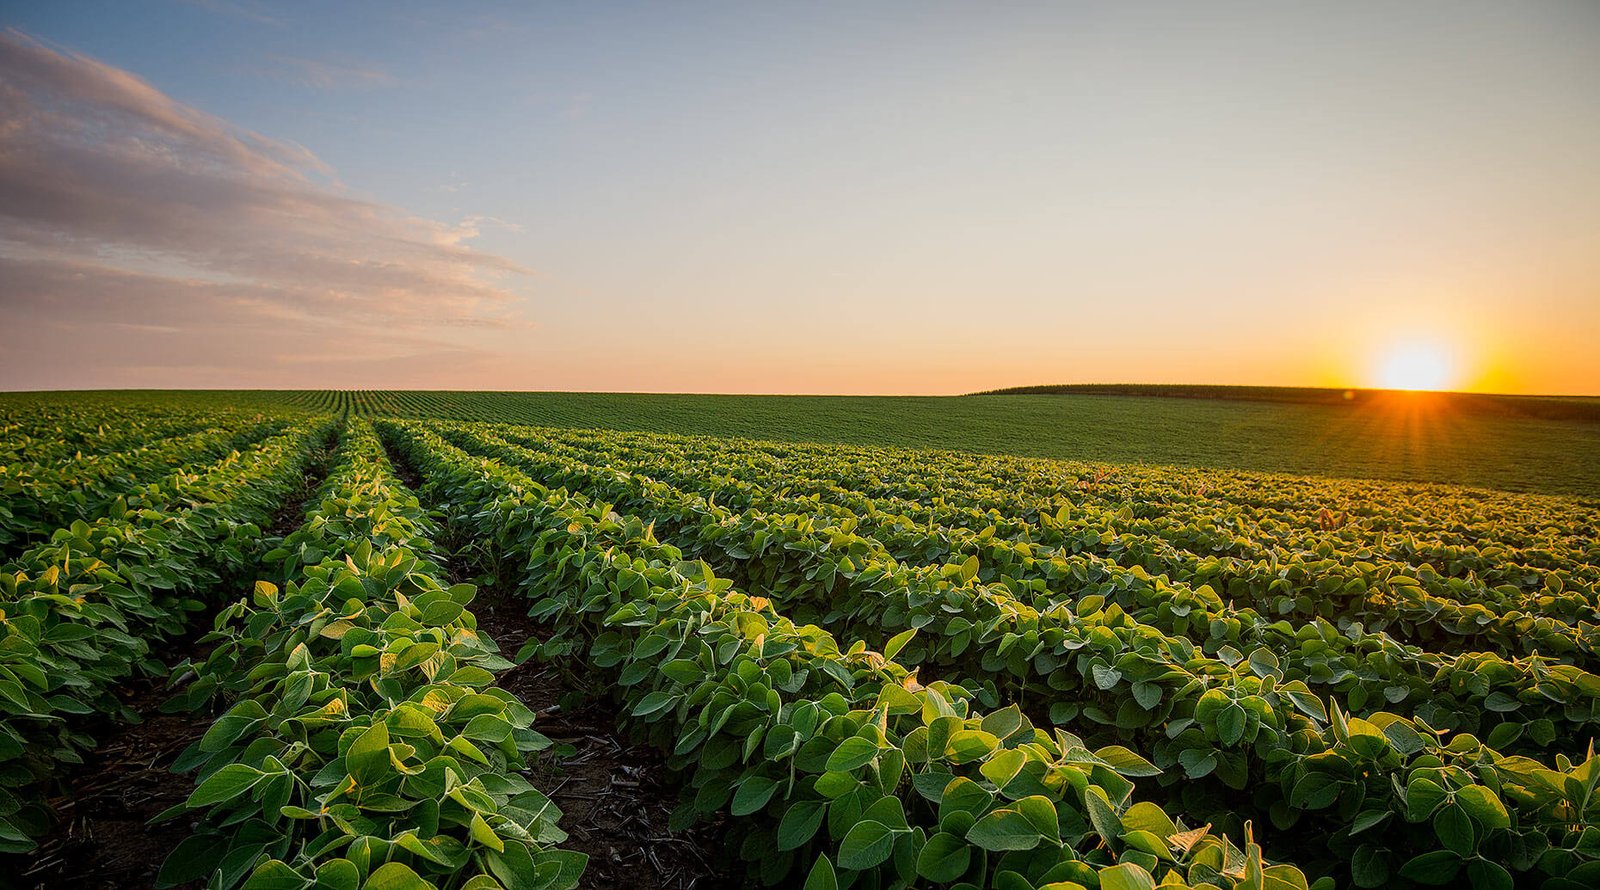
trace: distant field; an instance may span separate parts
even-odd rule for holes
[[[407,392],[205,392],[179,394],[128,392],[95,394],[111,401],[177,397],[201,404],[271,402],[324,411],[349,409],[363,416],[431,417],[569,427],[747,437],[773,440],[954,449],[973,452],[1125,463],[1188,466],[1469,485],[1506,490],[1600,496],[1600,423],[1472,413],[1425,395],[1335,404],[1284,401],[1096,395],[915,397],[747,396],[573,393]],[[63,401],[70,393],[0,395],[0,407],[22,400]],[[1583,405],[1593,400],[1559,400]]]
[[[1015,387],[978,393],[974,395],[1077,395],[1151,397],[1287,403],[1357,408],[1379,407],[1413,402],[1420,397],[1452,412],[1556,420],[1600,421],[1600,396],[1529,396],[1473,393],[1430,393],[1423,395],[1401,390],[1250,386],[1152,384],[1064,384]]]

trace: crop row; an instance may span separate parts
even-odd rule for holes
[[[884,590],[897,586],[912,591],[907,600],[930,603],[970,585],[976,598],[1016,599],[1045,615],[1065,609],[1080,617],[1104,612],[1114,619],[1121,614],[1168,635],[1193,637],[1213,659],[1208,671],[1218,674],[1242,660],[1241,650],[1285,654],[1275,670],[1280,680],[1298,680],[1325,688],[1354,710],[1376,710],[1408,702],[1426,719],[1445,729],[1487,733],[1514,711],[1521,721],[1498,731],[1505,735],[1528,721],[1545,721],[1550,727],[1537,733],[1545,743],[1572,730],[1600,726],[1600,678],[1578,669],[1533,658],[1508,660],[1489,652],[1446,657],[1397,644],[1380,634],[1347,635],[1324,623],[1298,627],[1225,604],[1210,588],[1176,584],[1107,562],[1100,569],[1110,579],[1097,584],[1080,573],[1062,570],[1052,578],[1086,586],[1081,596],[1068,603],[1024,572],[1023,584],[1003,574],[998,583],[984,582],[977,554],[955,554],[953,563],[935,562],[924,567],[900,565],[880,541],[856,533],[853,522],[830,523],[813,515],[731,511],[707,498],[608,467],[596,467],[546,451],[540,456],[505,441],[457,428],[457,442],[531,469],[547,482],[580,488],[642,512],[689,552],[737,573],[758,591],[802,608],[810,604],[826,622],[848,614],[849,597],[882,606]],[[1026,663],[1037,653],[1023,652],[1024,660],[1008,672],[1027,678],[1030,668],[1048,678],[1050,670]],[[920,615],[890,614],[888,620],[919,626]],[[951,645],[960,656],[963,636],[971,631],[963,623]],[[884,616],[861,615],[867,629]],[[1004,668],[1002,663],[983,665],[984,675]],[[1177,663],[1188,664],[1193,656],[1185,650]],[[963,577],[973,564],[980,567],[974,577]],[[1110,687],[1111,699],[1129,690]],[[1057,570],[1060,560],[1043,563],[1048,570]]]
[[[0,851],[28,850],[50,824],[43,802],[48,782],[64,764],[81,763],[82,751],[94,745],[92,715],[131,720],[111,688],[134,674],[161,670],[150,654],[154,645],[179,633],[214,585],[251,564],[262,527],[298,481],[315,443],[328,428],[325,422],[306,422],[241,453],[235,452],[196,473],[173,476],[160,486],[175,507],[119,509],[93,523],[77,521],[0,569],[0,615],[4,618],[0,649]]]
[[[244,448],[283,429],[283,422],[252,422],[237,431],[214,427],[174,438],[167,438],[127,451],[88,456],[53,465],[19,464],[0,466],[0,492],[5,497],[0,509],[0,553],[36,540],[76,520],[98,518],[117,498],[128,496],[159,476],[187,473],[190,466],[207,462],[229,452]],[[168,487],[159,483],[149,487],[152,495],[158,497]]]
[[[541,430],[570,443],[607,442],[666,453],[705,457],[712,475],[736,475],[778,489],[828,496],[841,490],[938,509],[953,507],[977,528],[999,521],[1034,521],[1062,510],[1114,517],[1117,529],[1138,529],[1137,522],[1193,539],[1196,551],[1251,557],[1263,547],[1301,553],[1331,550],[1330,556],[1356,555],[1372,561],[1432,566],[1449,577],[1477,576],[1493,586],[1510,584],[1535,593],[1544,586],[1544,573],[1564,570],[1567,582],[1595,583],[1600,562],[1600,511],[1574,500],[1444,488],[1253,474],[1095,466],[989,455],[752,442],[711,438],[595,431]]]
[[[1357,567],[1355,577],[1314,559],[1286,565],[1252,565],[1184,552],[1159,539],[1153,545],[1161,556],[1137,545],[1138,538],[1092,529],[1067,531],[1046,515],[1040,528],[1005,537],[992,525],[979,531],[963,526],[929,525],[890,510],[901,504],[870,503],[858,514],[817,501],[763,493],[759,486],[720,476],[705,478],[667,458],[641,463],[553,443],[534,433],[510,431],[510,441],[578,460],[624,467],[715,501],[720,507],[751,507],[831,537],[830,552],[845,549],[844,541],[863,541],[857,554],[917,563],[978,561],[980,581],[1002,581],[1028,594],[1034,605],[1046,610],[1066,597],[1099,596],[1131,612],[1154,601],[1169,612],[1187,602],[1201,605],[1178,616],[1164,614],[1163,629],[1193,635],[1214,655],[1222,645],[1241,643],[1237,634],[1214,633],[1210,621],[1222,616],[1243,623],[1251,644],[1291,645],[1296,629],[1281,619],[1332,619],[1340,632],[1329,643],[1378,642],[1388,658],[1409,661],[1422,657],[1426,674],[1436,673],[1438,660],[1370,633],[1394,621],[1412,626],[1408,637],[1445,638],[1460,652],[1464,641],[1494,632],[1490,640],[1568,658],[1591,655],[1600,627],[1582,622],[1576,628],[1546,614],[1549,596],[1535,613],[1494,614],[1429,592],[1410,575],[1393,575],[1369,563]],[[1332,666],[1322,679],[1344,686],[1355,707],[1406,691],[1391,684],[1368,688],[1346,682],[1348,671]],[[1527,686],[1523,672],[1489,671],[1484,679],[1514,692]],[[1442,728],[1462,728],[1462,718],[1430,704]],[[1116,543],[1108,548],[1098,548],[1109,536]],[[1386,590],[1373,590],[1380,574]],[[1228,606],[1213,588],[1225,590]],[[1558,702],[1574,698],[1561,691]]]
[[[1441,543],[1471,545],[1486,538],[1519,547],[1572,542],[1583,526],[1596,522],[1594,507],[1573,499],[1440,486],[1256,473],[1096,465],[1005,456],[883,448],[856,448],[802,444],[750,443],[751,458],[767,453],[786,463],[806,463],[819,454],[836,456],[841,482],[854,488],[857,481],[932,503],[953,490],[972,495],[986,507],[1008,513],[1064,502],[1130,502],[1140,510],[1243,508],[1227,517],[1243,522],[1266,521],[1304,529],[1325,508],[1362,531],[1421,535]],[[1134,492],[1156,495],[1154,504],[1141,504],[1126,497]],[[1560,508],[1578,506],[1578,516],[1563,516]]]
[[[975,563],[914,570],[874,561],[855,567],[844,546],[836,551],[828,583],[812,587],[816,609],[864,636],[920,627],[922,633],[907,649],[971,678],[1010,673],[1061,719],[1111,723],[1152,749],[1156,763],[1198,778],[1215,772],[1232,788],[1254,787],[1254,807],[1301,836],[1321,836],[1364,886],[1386,879],[1392,866],[1408,877],[1447,879],[1465,865],[1492,884],[1513,871],[1563,875],[1584,867],[1590,855],[1573,824],[1592,824],[1586,785],[1600,760],[1572,766],[1561,756],[1554,768],[1524,757],[1506,757],[1466,734],[1447,743],[1425,723],[1378,711],[1363,719],[1346,719],[1298,682],[1287,681],[1279,658],[1266,648],[1224,659],[1201,658],[1190,643],[1110,610],[1079,614],[1061,606],[1042,613],[1012,597],[1004,586],[974,583]],[[826,555],[839,541],[824,537],[805,543],[773,537],[765,548],[753,537],[771,529],[740,529],[738,519],[724,515],[697,528],[745,555],[746,568],[763,553],[775,553],[778,573],[762,591],[779,595],[803,577],[781,555],[800,550]],[[622,490],[604,487],[609,472],[614,486],[641,483],[625,474],[589,469],[567,483],[614,499]],[[514,462],[527,453],[480,435],[480,447]],[[578,606],[570,597],[547,600],[540,613],[553,617]],[[1458,792],[1479,807],[1472,812],[1452,810]],[[1448,800],[1429,798],[1433,786],[1449,790]],[[646,520],[672,520],[670,507]],[[816,562],[807,574],[823,576]]]
[[[468,609],[476,588],[444,580],[428,515],[394,477],[370,427],[358,421],[348,428],[333,471],[301,527],[265,558],[282,584],[258,580],[252,596],[222,610],[202,643],[213,646],[204,660],[177,665],[178,705],[194,709],[217,700],[228,708],[178,760],[177,769],[197,771],[197,786],[187,801],[157,818],[199,818],[199,828],[172,853],[160,877],[164,886],[205,878],[212,888],[465,888],[469,890],[564,890],[577,886],[586,856],[560,849],[559,809],[517,772],[550,741],[531,729],[534,714],[511,693],[494,685],[494,672],[509,667]]]
[[[1055,547],[1143,566],[1150,572],[1199,577],[1230,595],[1258,597],[1280,615],[1315,616],[1332,595],[1347,589],[1381,589],[1383,597],[1411,594],[1396,587],[1418,588],[1437,600],[1474,605],[1457,632],[1473,633],[1484,608],[1498,616],[1517,611],[1571,622],[1600,620],[1593,591],[1600,569],[1593,561],[1562,560],[1556,569],[1549,554],[1517,552],[1475,540],[1475,547],[1420,546],[1408,536],[1320,526],[1302,503],[1294,514],[1243,510],[1237,503],[1189,497],[1173,498],[1142,488],[1135,495],[1114,500],[1080,495],[1075,501],[1008,501],[1004,512],[985,505],[983,498],[942,477],[940,464],[925,465],[914,480],[900,484],[936,486],[940,496],[928,503],[884,491],[891,485],[874,476],[872,497],[834,481],[851,473],[832,461],[762,461],[748,456],[753,449],[715,440],[678,444],[659,437],[636,435],[576,435],[568,431],[522,431],[542,444],[560,444],[653,473],[678,469],[686,477],[715,482],[725,503],[774,508],[771,499],[800,500],[787,491],[814,498],[812,509],[837,511],[869,525],[887,516],[915,543],[938,544],[939,531],[949,529],[971,541]],[[1430,627],[1435,603],[1423,602],[1402,619]],[[1348,617],[1366,622],[1397,623],[1393,615],[1369,612]]]
[[[879,654],[859,643],[844,649],[825,629],[789,622],[767,598],[748,596],[653,538],[640,519],[618,517],[581,494],[547,489],[514,469],[465,453],[417,425],[382,424],[428,481],[425,489],[523,576],[523,588],[562,638],[539,649],[575,647],[624,690],[624,712],[674,755],[669,762],[689,774],[693,815],[728,811],[746,833],[740,849],[771,880],[809,871],[813,885],[904,886],[932,883],[962,886],[1149,888],[1158,874],[1170,885],[1304,887],[1306,879],[1292,866],[1265,866],[1255,843],[1239,846],[1202,828],[1188,830],[1149,801],[1135,803],[1133,778],[1157,771],[1146,760],[1117,745],[1091,751],[1069,732],[1037,728],[1014,706],[982,712],[964,689],[936,680],[925,685],[892,658],[912,635],[900,635]]]
[[[1113,510],[1092,504],[1066,504],[1028,520],[962,506],[959,494],[948,491],[934,507],[888,495],[869,497],[827,481],[827,469],[795,465],[749,478],[729,472],[738,462],[708,459],[691,450],[688,460],[677,449],[655,450],[636,446],[643,436],[626,436],[627,446],[604,447],[608,438],[578,443],[569,432],[505,429],[511,439],[543,448],[567,449],[591,462],[624,466],[717,497],[723,505],[820,514],[855,526],[881,539],[899,559],[927,561],[959,553],[984,555],[985,578],[997,577],[1006,567],[1028,559],[1073,558],[1093,571],[1096,560],[1216,585],[1226,596],[1256,600],[1264,611],[1284,617],[1336,617],[1378,629],[1392,625],[1424,637],[1472,637],[1492,630],[1520,645],[1528,638],[1515,627],[1536,622],[1549,626],[1555,645],[1572,649],[1582,636],[1563,619],[1594,617],[1591,588],[1556,574],[1543,575],[1537,595],[1506,585],[1492,589],[1474,576],[1445,578],[1428,563],[1417,566],[1388,562],[1365,548],[1333,548],[1329,534],[1299,547],[1279,530],[1264,535],[1274,546],[1226,544],[1214,537],[1217,517],[1185,524],[1166,516],[1155,519],[1136,517],[1131,503]],[[1480,622],[1521,611],[1509,621]],[[1247,540],[1230,531],[1231,540]]]
[[[266,406],[260,411],[235,408],[193,408],[167,404],[108,405],[76,402],[68,404],[38,404],[24,411],[12,410],[10,420],[0,420],[0,465],[28,464],[47,466],[83,456],[102,455],[141,446],[160,439],[185,435],[211,427],[234,427],[259,420],[261,414],[288,415],[283,409]]]

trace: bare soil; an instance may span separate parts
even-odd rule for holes
[[[668,829],[669,817],[679,799],[681,784],[654,747],[633,744],[618,731],[618,716],[594,690],[559,666],[533,660],[499,674],[497,684],[515,694],[538,714],[534,728],[557,743],[524,774],[562,810],[560,825],[571,837],[560,846],[589,854],[583,887],[643,890],[715,890],[745,887],[739,867],[722,854],[724,823],[701,823],[679,833]],[[510,656],[532,636],[543,636],[543,629],[527,616],[524,604],[499,588],[483,588],[471,607],[482,630]],[[564,710],[560,702],[575,698],[582,695],[584,704],[573,710]]]
[[[62,819],[59,829],[20,865],[19,887],[46,888],[110,888],[151,887],[167,854],[190,833],[190,822],[181,818],[154,826],[147,824],[160,812],[185,800],[193,787],[191,778],[171,773],[171,765],[183,749],[202,735],[210,722],[190,715],[160,714],[158,708],[170,696],[160,678],[151,678],[127,685],[121,699],[145,718],[143,723],[125,726],[109,734],[109,741],[88,754],[84,763],[66,779],[66,791],[49,802]]]

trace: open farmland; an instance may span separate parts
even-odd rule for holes
[[[1428,456],[1346,465],[1324,407],[1116,397],[898,400],[851,400],[824,434],[829,400],[467,393],[133,394],[8,396],[1,404],[0,844],[30,885],[400,888],[788,886],[1285,890],[1309,887],[1583,888],[1600,885],[1600,759],[1600,527],[1593,423],[1455,414]],[[642,815],[671,811],[644,832],[607,823],[595,795]],[[608,733],[625,759],[594,781],[588,738]],[[1466,481],[1477,488],[1336,478],[1341,474]],[[1475,436],[1520,436],[1512,457]],[[1015,419],[1014,441],[974,417]]]
[[[135,410],[148,404],[232,409],[249,404],[270,411],[293,409],[323,413],[446,419],[807,442],[955,450],[989,454],[1422,482],[1600,498],[1600,399],[1503,397],[1363,391],[1357,400],[1325,399],[1326,392],[1279,387],[1123,387],[1082,387],[1063,395],[885,396],[784,396],[616,393],[394,391],[131,391],[3,395],[0,403],[57,410],[64,399],[85,399]]]

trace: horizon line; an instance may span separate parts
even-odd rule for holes
[[[1600,393],[1523,393],[1459,390],[1423,390],[1360,386],[1317,386],[1261,384],[1167,383],[1052,383],[1048,384],[1028,384],[952,393],[914,393],[892,392],[858,393],[796,392],[792,393],[667,390],[475,389],[409,387],[389,388],[343,387],[237,387],[215,386],[167,387],[104,387],[37,389],[12,389],[0,387],[0,394],[11,395],[125,392],[234,392],[257,393],[284,392],[395,392],[602,395],[710,396],[781,398],[959,398],[1020,395],[1117,395],[1113,393],[1077,392],[1048,393],[1019,391],[1057,387],[1081,390],[1126,388],[1269,390],[1339,393],[1389,393],[1399,395],[1420,395],[1539,399],[1600,399]]]

